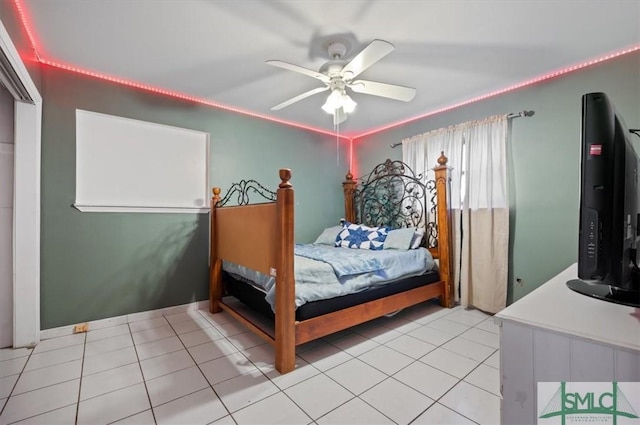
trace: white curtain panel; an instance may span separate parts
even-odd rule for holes
[[[452,263],[456,299],[465,307],[472,306],[487,312],[496,313],[506,306],[508,265],[509,213],[507,178],[507,149],[508,125],[507,118],[503,115],[428,132],[402,141],[403,159],[417,174],[423,173],[425,181],[434,179],[432,168],[436,166],[438,158],[443,151],[448,158],[449,174],[451,178],[450,194],[451,224],[453,242]],[[461,190],[463,181],[466,187],[463,200]],[[427,220],[432,222],[436,218],[430,213]]]
[[[509,210],[507,178],[507,153],[508,124],[506,116],[494,116],[482,121],[470,123],[465,128],[466,149],[465,180],[467,189],[462,209],[462,245],[460,270],[461,304],[466,307],[471,306],[490,313],[496,313],[506,306],[506,300],[508,273]]]
[[[461,233],[459,228],[461,203],[461,171],[463,167],[463,158],[464,140],[463,127],[453,126],[421,134],[402,141],[403,161],[407,164],[418,174],[423,174],[424,178],[423,182],[435,179],[433,168],[439,165],[437,161],[443,151],[448,160],[449,174],[451,181],[450,188],[449,207],[453,210],[450,218],[453,243],[452,252],[452,267],[455,291],[454,298],[458,302],[460,298],[459,289],[459,253],[461,249]],[[429,212],[434,205],[428,205],[427,222],[435,222],[436,214]]]

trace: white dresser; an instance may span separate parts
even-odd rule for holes
[[[640,382],[640,309],[616,304],[592,298],[572,291],[566,285],[566,281],[577,278],[577,265],[574,264],[529,294],[495,315],[496,322],[500,327],[500,357],[502,400],[501,412],[502,424],[507,425],[537,424],[536,393],[537,383],[566,381],[581,382]]]

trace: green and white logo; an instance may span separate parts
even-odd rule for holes
[[[640,425],[640,419],[637,412],[640,411],[640,383],[636,382],[539,382],[537,402],[538,408],[538,424],[545,425],[575,423],[626,425],[636,424]]]

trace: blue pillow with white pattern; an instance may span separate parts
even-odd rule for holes
[[[345,222],[342,229],[337,236],[335,246],[357,249],[382,250],[388,233],[388,229],[384,227],[372,227]]]

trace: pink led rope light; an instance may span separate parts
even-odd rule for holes
[[[350,142],[350,156],[353,156],[353,140],[397,127],[415,121],[493,97],[550,79],[590,66],[627,54],[640,51],[640,44],[596,58],[591,60],[552,72],[482,95],[475,97],[407,119],[396,122],[356,135],[340,135],[335,132],[280,119],[265,115],[225,105],[208,100],[119,78],[62,64],[44,59],[39,54],[29,20],[20,0],[13,0],[38,61],[43,64],[73,72],[155,93],[177,98],[249,116],[274,122],[292,127],[340,138]],[[352,167],[352,158],[349,159]]]

